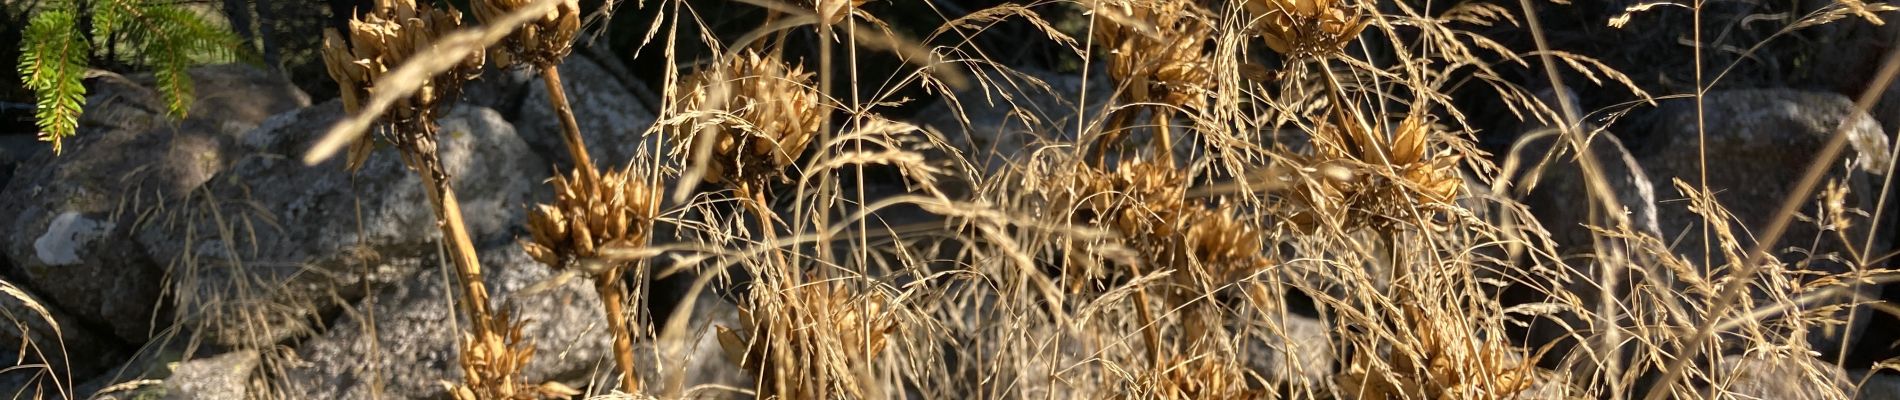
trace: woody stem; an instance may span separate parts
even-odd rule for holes
[[[563,130],[563,140],[577,170],[581,171],[589,185],[600,182],[600,176],[589,156],[576,119],[569,104],[558,70],[558,66],[549,65],[540,67],[542,78],[549,94],[549,102],[555,114],[559,117]]]

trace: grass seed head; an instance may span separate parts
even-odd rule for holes
[[[821,126],[827,113],[821,102],[821,97],[812,82],[812,74],[794,65],[789,65],[776,56],[764,56],[748,50],[688,77],[682,101],[690,121],[676,138],[686,143],[673,146],[675,156],[685,159],[701,146],[711,146],[711,158],[705,161],[707,182],[760,187],[775,178],[783,179],[786,169],[799,157]]]
[[[461,13],[452,9],[435,9],[426,2],[418,3],[413,0],[377,0],[371,11],[350,21],[347,36],[332,29],[325,31],[323,58],[330,75],[339,85],[346,112],[357,113],[375,91],[375,83],[385,75],[428,48],[437,40],[462,26]],[[434,120],[459,97],[462,83],[479,75],[483,60],[482,53],[476,52],[467,56],[462,64],[429,79],[412,95],[397,102],[378,121],[386,133],[398,136],[394,142],[408,141],[399,136],[427,135],[434,132]],[[369,140],[360,139],[351,145],[348,166],[352,171],[360,166],[371,148]]]
[[[531,21],[512,33],[493,49],[492,55],[497,63],[504,66],[523,64],[543,67],[559,65],[562,59],[571,52],[573,42],[580,29],[579,5],[577,0],[561,0],[555,8],[540,18]],[[509,13],[532,4],[534,0],[475,0],[471,6],[477,19],[483,21],[493,21]]]

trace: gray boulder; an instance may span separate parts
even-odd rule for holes
[[[1852,144],[1830,168],[1826,178],[1840,182],[1849,190],[1844,206],[1872,214],[1879,188],[1874,173],[1884,172],[1891,160],[1887,159],[1887,139],[1871,117],[1855,109],[1849,100],[1837,94],[1786,90],[1736,90],[1710,93],[1704,98],[1708,187],[1732,216],[1729,225],[1742,249],[1753,248],[1758,229],[1764,229],[1835,130],[1844,128]],[[1662,204],[1657,216],[1664,238],[1678,239],[1674,252],[1696,265],[1705,265],[1719,276],[1726,274],[1730,263],[1719,247],[1711,246],[1711,259],[1703,260],[1703,217],[1690,211],[1684,195],[1672,183],[1676,178],[1695,186],[1702,172],[1694,102],[1687,100],[1666,102],[1656,113],[1645,141],[1637,147],[1636,158],[1652,179]],[[1769,269],[1757,278],[1755,297],[1758,305],[1770,301],[1759,289],[1762,285],[1785,287],[1818,279],[1820,274],[1800,274],[1806,272],[1837,274],[1852,271],[1850,249],[1856,252],[1867,237],[1866,227],[1873,224],[1865,215],[1846,215],[1852,226],[1845,231],[1846,242],[1826,225],[1816,200],[1809,200],[1778,243],[1768,248],[1787,266],[1786,270]],[[1856,325],[1843,330],[1806,326],[1813,349],[1830,356],[1852,345],[1842,342],[1843,332],[1858,337],[1867,319],[1865,308],[1860,308]],[[1850,302],[1854,297],[1879,298],[1878,286],[1850,285],[1846,294],[1813,302],[1797,313]],[[1885,254],[1889,242],[1884,231],[1867,254]],[[1834,318],[1848,320],[1843,312]]]
[[[1894,375],[1892,370],[1874,371],[1861,370],[1853,372],[1852,376],[1857,377],[1855,381],[1859,384],[1858,393],[1855,398],[1865,400],[1900,400],[1900,376]]]
[[[660,135],[645,135],[655,119],[652,110],[606,68],[589,58],[577,54],[569,57],[559,68],[568,101],[595,164],[602,168],[621,168],[639,155],[664,155],[664,150],[659,141]],[[524,82],[525,90],[516,119],[522,136],[536,153],[557,164],[562,172],[572,167],[572,162],[562,138],[564,134],[561,123],[549,103],[549,92],[536,71],[531,80]]]
[[[259,352],[246,350],[227,353],[207,358],[193,360],[172,365],[171,376],[164,379],[165,399],[238,399],[251,398],[251,378],[260,364]]]
[[[468,324],[457,307],[447,301],[454,296],[459,302],[459,292],[442,263],[430,256],[423,259],[400,280],[383,286],[357,304],[329,330],[299,345],[295,351],[300,362],[286,367],[281,377],[273,378],[285,398],[369,398],[377,393],[386,398],[438,398],[447,394],[441,382],[460,383],[459,350],[462,338],[457,329]],[[508,244],[479,253],[495,310],[507,310],[526,319],[523,337],[535,345],[534,357],[524,375],[525,382],[564,381],[578,387],[577,382],[606,381],[615,372],[610,337],[601,324],[605,317],[589,280],[577,278],[538,294],[521,295],[516,292],[552,277],[550,269],[529,259],[519,246]]]
[[[12,217],[0,223],[0,244],[27,285],[83,322],[108,328],[113,334],[134,343],[143,342],[151,331],[164,275],[131,237],[148,218],[172,211],[177,202],[235,159],[240,138],[268,116],[307,105],[309,99],[295,88],[247,67],[219,66],[191,70],[198,85],[188,119],[168,120],[156,93],[131,79],[107,74],[91,80],[93,89],[79,134],[66,142],[63,155],[54,155],[48,145],[21,164],[12,181],[0,195],[0,214]]]
[[[101,377],[80,386],[80,393],[101,400],[176,399],[238,399],[253,398],[254,377],[263,357],[256,350],[242,350],[201,358],[187,358],[185,346],[178,344],[167,344],[149,349],[120,368],[116,374]]]
[[[244,141],[251,154],[174,206],[179,212],[141,227],[137,240],[171,277],[180,314],[189,317],[189,328],[218,344],[240,347],[268,346],[309,331],[311,325],[380,284],[399,280],[424,267],[415,260],[436,253],[439,233],[432,208],[419,180],[390,148],[377,151],[356,174],[343,170],[340,156],[317,166],[305,166],[300,160],[306,148],[342,114],[339,105],[334,102],[275,117]],[[442,119],[439,152],[461,204],[468,228],[477,240],[506,240],[521,220],[528,194],[549,172],[498,114],[485,108],[458,107]]]

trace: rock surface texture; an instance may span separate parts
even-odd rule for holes
[[[191,70],[198,85],[188,118],[168,120],[155,92],[131,79],[108,74],[94,79],[80,133],[65,144],[64,154],[54,155],[47,146],[23,163],[0,197],[0,235],[5,235],[4,252],[13,262],[25,284],[82,322],[105,328],[122,340],[140,344],[153,332],[153,320],[164,322],[159,300],[164,272],[132,238],[149,215],[166,211],[236,158],[239,140],[268,116],[307,105],[309,100],[297,89],[269,78],[267,74],[247,67],[223,66]]]
[[[419,177],[407,169],[392,150],[378,151],[354,174],[343,169],[341,157],[310,167],[299,161],[303,151],[342,114],[338,104],[329,103],[276,117],[244,142],[252,153],[181,203],[180,213],[145,226],[137,238],[174,277],[179,307],[194,317],[189,327],[222,345],[264,346],[306,333],[328,313],[365,294],[365,288],[395,281],[426,267],[415,260],[436,253],[439,230]],[[524,213],[522,206],[546,169],[497,112],[483,108],[460,107],[442,119],[438,150],[460,200],[467,226],[476,240],[508,240]]]

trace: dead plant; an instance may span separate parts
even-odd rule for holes
[[[1098,146],[1095,163],[1099,166],[1109,147],[1116,146],[1128,129],[1135,116],[1145,110],[1150,116],[1157,134],[1154,140],[1159,159],[1171,164],[1174,156],[1171,115],[1202,109],[1215,86],[1212,60],[1209,53],[1211,23],[1209,13],[1192,0],[1115,0],[1096,5],[1094,37],[1106,49],[1107,73],[1122,86],[1116,96],[1117,103],[1125,106],[1112,112],[1104,129],[1106,135]]]
[[[633,250],[648,244],[650,225],[657,215],[658,192],[646,186],[643,176],[627,171],[609,171],[596,181],[589,181],[586,174],[576,169],[570,176],[556,176],[551,182],[555,192],[554,204],[538,204],[529,215],[528,227],[533,240],[522,244],[532,258],[558,271],[576,270],[594,279],[614,341],[615,359],[621,371],[623,389],[629,393],[639,393],[641,387],[633,356],[634,322],[628,321],[624,306],[627,301],[626,272],[640,260],[628,260],[604,253],[611,250]]]
[[[465,371],[465,387],[455,391],[489,394],[486,398],[512,398],[541,393],[520,383],[517,378],[532,346],[509,338],[513,323],[492,312],[474,245],[463,222],[460,206],[437,153],[436,120],[459,96],[462,83],[478,75],[483,59],[479,52],[468,54],[461,64],[447,73],[434,75],[414,94],[400,101],[392,112],[379,116],[375,127],[379,138],[396,146],[405,165],[421,176],[463,288],[462,308],[471,326],[461,360]],[[326,31],[324,58],[331,76],[341,87],[347,112],[361,112],[362,102],[378,90],[374,85],[386,73],[428,47],[436,39],[462,26],[460,13],[452,9],[443,10],[409,0],[378,0],[371,12],[351,20],[347,37],[333,30]],[[373,147],[366,137],[351,144],[347,165],[352,171],[360,167]]]
[[[1293,58],[1322,58],[1339,53],[1366,27],[1369,22],[1359,10],[1341,0],[1248,0],[1243,5],[1256,19],[1255,28],[1261,38],[1276,52]]]

